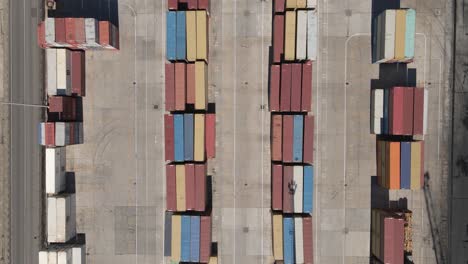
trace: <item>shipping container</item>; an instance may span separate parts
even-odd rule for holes
[[[306,8],[307,6],[307,0],[295,0],[297,1],[296,6],[298,8]]]
[[[289,112],[291,109],[291,95],[292,73],[292,64],[282,64],[281,67],[281,76],[280,97],[280,110],[284,112]]]
[[[209,4],[209,0],[198,0],[198,9],[207,10],[207,12],[210,8]]]
[[[304,116],[304,133],[303,158],[303,162],[309,164],[313,164],[314,141],[314,116],[309,115],[305,115],[307,116]]]
[[[185,181],[186,179],[186,175],[185,166],[183,165],[176,165],[176,203],[177,211],[186,211],[186,185]]]
[[[385,13],[385,27],[384,31],[385,36],[383,44],[384,56],[384,61],[392,61],[395,57],[395,50],[396,16],[396,10],[386,10]]]
[[[211,255],[211,227],[212,229],[211,222],[211,216],[201,216],[200,225],[200,262],[206,263],[208,262]]]
[[[77,46],[79,48],[86,48],[85,44],[86,44],[85,22],[85,19],[83,18],[75,18],[75,34]]]
[[[294,112],[300,112],[301,110],[301,105],[302,73],[302,64],[298,63],[293,63],[292,65],[292,69],[291,90],[291,111]]]
[[[313,198],[314,194],[314,170],[313,166],[304,166],[303,171],[304,176],[303,183],[303,213],[305,213],[312,214],[313,210],[313,206],[314,200]]]
[[[270,158],[274,161],[281,161],[282,159],[282,138],[283,120],[283,116],[281,115],[272,115],[271,118],[272,118],[271,123],[271,151],[272,157]]]
[[[413,132],[412,130],[413,135],[423,135],[424,131],[424,89],[420,88],[414,88],[414,101],[413,106],[414,104],[413,117]]]
[[[64,146],[59,148],[46,148],[46,159],[45,157],[46,162],[45,167],[46,167],[45,171],[46,175],[46,194],[56,194],[61,192],[65,190],[66,186],[66,177],[65,179],[66,171],[66,154]]]
[[[285,10],[285,0],[274,0],[274,9],[275,13],[282,12],[286,11]]]
[[[196,11],[186,11],[186,21],[187,43],[187,61],[193,62],[196,61],[197,57],[197,26]]]
[[[303,225],[303,238],[304,264],[313,264],[313,232],[312,217],[305,217],[302,219]]]
[[[48,264],[48,252],[46,251],[40,251],[38,255],[38,260],[39,264]]]
[[[294,118],[294,128],[293,149],[293,162],[302,162],[303,158],[303,151],[304,121],[304,117],[301,115],[295,115]]]
[[[55,122],[55,146],[66,146],[69,141],[68,139],[67,141],[67,134],[69,137],[69,133],[67,133],[67,123],[61,122]]]
[[[49,252],[48,257],[48,264],[58,264],[58,260],[57,262],[58,256],[58,252]]]
[[[308,15],[308,11],[304,10],[300,10],[298,11],[297,12],[297,24],[296,35],[297,33],[296,39],[297,43],[296,44],[296,60],[305,60],[307,56],[307,35]],[[299,1],[301,1],[305,9],[305,0],[298,0],[298,4],[299,6]],[[297,6],[300,8],[302,7]]]
[[[111,43],[111,27],[109,21],[99,21],[99,44],[104,48],[109,48]]]
[[[206,150],[207,158],[211,158],[209,159],[215,158],[216,148],[216,115],[214,114],[206,114]]]
[[[398,9],[400,10],[396,10],[395,19],[396,19],[395,30],[395,59],[399,61],[401,61],[405,59],[405,49],[406,17],[406,10],[404,9]]]
[[[318,29],[317,31],[318,23],[318,18],[317,11],[315,10],[308,10],[307,13],[307,59],[310,60],[315,61],[317,58],[318,34]],[[317,4],[315,3],[311,3],[315,5]],[[312,0],[307,0],[310,1]]]
[[[185,161],[193,161],[194,159],[194,114],[184,114],[184,157]]]
[[[421,189],[421,172],[422,174],[421,166],[421,162],[423,157],[421,155],[421,143],[422,142],[418,141],[416,142],[412,142],[411,145],[411,189],[413,190],[417,190]]]
[[[273,213],[272,217],[273,237],[273,255],[275,260],[283,260],[283,215],[278,213]]]
[[[170,257],[172,249],[171,250],[172,240],[172,212],[170,212],[166,211],[164,221],[165,221],[164,230],[164,256],[166,257]],[[175,182],[174,180],[174,184],[175,186]]]
[[[46,74],[47,78],[46,82],[47,86],[47,94],[50,95],[56,95],[57,93],[57,86],[58,88],[57,81],[57,49],[46,49]]]
[[[281,165],[276,164],[272,164],[272,181],[271,179],[272,185],[272,209],[275,210],[280,210],[280,212],[283,208],[282,204],[283,180],[283,166]]]
[[[86,73],[85,66],[85,55],[84,51],[80,51],[76,50],[78,51],[72,51],[70,52],[71,58],[71,91],[73,95],[80,96],[84,96],[86,95],[85,74]]]
[[[371,126],[371,133],[374,134],[382,134],[382,127],[381,125],[383,117],[384,99],[384,90],[382,89],[373,89],[371,93]]]
[[[178,1],[176,0],[168,0],[168,9],[171,10],[177,10],[178,8]]]
[[[44,37],[45,35],[45,41],[47,45],[55,46],[60,44],[56,43],[56,36],[55,23],[55,19],[49,17],[45,19],[44,24],[44,28],[45,32]]]
[[[317,0],[307,0],[307,8],[316,8],[317,4]]]
[[[276,14],[273,18],[273,63],[277,63],[281,62],[281,59],[283,55],[284,49],[284,33],[285,19],[283,14]],[[284,0],[282,0],[283,2],[283,8],[284,6]],[[279,1],[281,0],[277,0],[277,2]]]
[[[187,210],[191,211],[196,210],[196,193],[195,172],[195,165],[193,164],[185,164],[185,177],[186,175],[185,182],[186,202],[186,210]]]
[[[75,47],[77,43],[76,40],[76,18],[71,18],[67,17],[66,19],[65,17],[65,33],[66,31],[65,39],[66,37],[66,42],[74,47]]]
[[[400,189],[411,189],[411,142],[401,142],[401,147],[400,145],[401,150],[400,165]]]
[[[184,161],[184,121],[183,114],[175,114],[174,116],[173,114],[174,126],[174,160],[180,162]]]
[[[294,175],[293,166],[283,166],[283,212],[286,213],[293,213],[294,211],[294,195],[292,190],[290,189],[293,189],[293,185]]]
[[[171,256],[171,260],[178,263],[180,261],[181,253],[181,215],[173,215],[172,218],[172,224],[171,229],[172,227],[172,231]]]
[[[191,217],[188,215],[182,215],[181,218],[181,256],[180,260],[183,262],[189,262],[190,260],[190,256],[191,252],[190,248],[191,236]]]
[[[47,197],[47,241],[50,242],[55,242],[58,240],[57,233],[57,199],[53,197],[49,197],[48,199]]]
[[[414,56],[415,45],[416,27],[416,13],[414,9],[408,9],[406,13],[406,22],[405,43],[405,60],[409,62],[413,60]]]
[[[286,11],[285,20],[285,32],[284,53],[284,59],[287,61],[291,61],[295,60],[296,40],[296,12],[294,11]],[[287,0],[287,4],[291,1],[293,0]]]
[[[301,103],[301,111],[305,112],[309,112],[311,111],[312,103],[312,62],[310,61],[306,61],[302,66],[302,82]]]
[[[64,243],[66,242],[76,235],[76,209],[75,194],[66,194],[61,196],[49,197],[47,199],[47,243]]]
[[[174,111],[175,109],[175,64],[173,63],[166,63],[165,66],[165,107],[166,111]]]
[[[389,133],[395,135],[403,135],[403,130],[404,132],[403,125],[404,107],[403,103],[404,95],[404,87],[394,87],[390,90],[389,107],[390,107],[389,112]]]
[[[195,109],[198,110],[205,110],[207,106],[207,93],[208,79],[207,65],[205,62],[201,61],[197,61],[196,63],[195,61]]]
[[[47,120],[52,122],[67,121],[82,121],[82,99],[79,97],[54,96],[53,96],[48,98],[48,103]]]
[[[414,88],[410,87],[405,87],[405,89],[403,89],[403,130],[402,134],[405,135],[412,135],[413,127],[413,121],[414,103],[413,105],[414,99]]]
[[[55,42],[61,46],[65,47],[69,47],[71,45],[66,42],[66,35],[65,18],[55,18]]]
[[[194,143],[194,160],[200,162],[205,161],[205,114],[195,114],[195,122]]]
[[[388,186],[389,189],[399,189],[400,187],[400,142],[387,142],[388,144],[388,152],[387,161],[386,163],[388,166],[387,176]]]
[[[295,9],[297,6],[297,0],[286,0],[286,8],[289,9]]]
[[[176,40],[177,42],[176,36],[177,20],[176,22],[177,16],[175,11],[168,11],[166,14],[166,56],[167,60],[172,61],[176,60]]]
[[[96,48],[100,47],[99,42],[99,21],[93,18],[85,18],[85,30],[86,46],[89,48]]]
[[[303,230],[303,224],[302,217],[296,217],[298,216],[294,217],[294,231],[295,237],[294,235],[295,241],[294,239],[295,257],[295,263],[304,263],[304,251]]]
[[[206,175],[207,175],[206,163],[204,164],[196,164],[195,167],[195,190],[196,188],[195,197],[196,202],[195,205],[195,210],[200,212],[205,211],[206,206],[207,194],[207,179]]]
[[[174,139],[175,135],[174,126],[174,116],[172,115],[165,114],[164,117],[165,137],[165,159],[166,161],[170,161],[175,160],[174,153],[175,140]]]
[[[169,164],[167,164],[166,167],[166,210],[171,211],[177,211],[177,207],[176,188],[176,169],[175,165]]]
[[[423,105],[424,103],[423,112],[423,135],[427,134],[427,130],[428,112],[428,90],[426,89],[424,89],[424,100]]]
[[[190,239],[190,262],[199,262],[200,256],[200,216],[191,216],[190,222],[191,224],[190,232],[191,230]]]
[[[295,236],[294,219],[290,217],[284,217],[283,220],[283,248],[284,264],[294,264],[295,262],[295,252],[294,248]]]
[[[384,103],[383,124],[382,126],[383,134],[388,134],[389,132],[389,89],[384,89]]]
[[[293,201],[294,209],[294,213],[302,213],[303,211],[303,192],[304,188],[303,181],[304,178],[303,173],[303,166],[293,166],[293,180],[294,184],[293,184],[295,189],[294,192],[294,203]]]
[[[183,111],[185,110],[186,94],[186,64],[184,63],[175,63],[175,110],[178,111]]]
[[[177,11],[176,20],[176,59],[179,60],[186,60],[186,12],[184,11]]]
[[[196,11],[196,50],[196,58],[197,60],[201,60],[208,61],[208,19],[207,12],[205,11]],[[200,1],[199,4],[200,6]]]
[[[270,78],[270,89],[269,94],[270,92],[270,98],[269,102],[270,106],[270,111],[275,112],[279,111],[280,109],[280,82],[281,66],[279,65],[271,65]]]
[[[57,84],[57,92],[53,95],[71,95],[71,91],[70,87],[67,87],[67,50],[65,49],[57,49],[57,53],[56,56],[57,60],[56,64],[56,68],[57,78],[56,76]]]
[[[190,10],[194,10],[198,9],[198,0],[189,0],[187,1],[188,9]]]
[[[284,115],[283,118],[283,129],[282,142],[283,158],[283,162],[293,162],[293,148],[294,126],[294,117],[291,115]]]
[[[187,91],[186,90],[187,98],[186,97],[187,104],[195,104],[195,86],[196,82],[195,75],[195,64],[193,63],[188,63],[186,67],[187,67],[186,87]]]

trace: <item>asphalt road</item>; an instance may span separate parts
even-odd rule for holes
[[[25,263],[32,264],[37,263],[37,253],[41,244],[41,218],[42,202],[41,191],[42,175],[41,170],[42,162],[41,149],[37,141],[37,124],[41,121],[42,109],[20,106],[11,106],[11,160],[11,201],[11,263]],[[41,104],[42,100],[41,53],[37,45],[36,32],[36,27],[40,13],[38,7],[40,1],[18,0],[20,1],[10,1],[10,87],[11,101],[16,103],[35,104]]]

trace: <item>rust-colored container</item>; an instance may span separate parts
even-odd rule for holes
[[[85,19],[83,18],[75,18],[75,27],[76,27],[75,31],[75,35],[76,39],[75,40],[78,45],[86,44],[85,25]]]
[[[275,112],[280,110],[280,82],[281,66],[279,65],[273,65],[271,66],[270,77],[270,111]]]
[[[304,117],[304,138],[303,155],[303,159],[304,163],[313,164],[314,139],[314,116],[308,115]]]
[[[312,61],[306,61],[302,66],[302,93],[301,110],[304,112],[311,112],[312,102]]]
[[[271,144],[271,148],[272,160],[275,161],[281,161],[282,159],[282,141],[283,119],[282,115],[272,115],[271,126],[272,131],[271,132],[271,140],[272,140]]]
[[[46,122],[48,123],[45,123],[45,145],[48,146],[54,146],[55,144],[55,123],[50,122]]]
[[[168,9],[171,10],[177,10],[178,6],[177,0],[168,0]]]
[[[99,44],[101,44],[103,46],[109,46],[110,44],[110,22],[108,21],[99,21]]]
[[[47,48],[47,44],[45,38],[45,22],[43,21],[38,24],[37,30],[36,34],[37,32],[38,43],[39,47],[44,49]]]
[[[72,85],[71,90],[72,88],[72,94],[83,97],[86,95],[85,82],[86,77],[85,76],[85,53],[86,52],[77,50],[75,51],[71,51],[71,59],[72,71],[71,75]]]
[[[283,118],[283,128],[282,143],[283,161],[286,162],[292,162],[293,160],[293,132],[294,128],[293,123],[293,116],[291,115],[284,115]]]
[[[291,87],[292,69],[292,65],[290,64],[282,64],[281,69],[281,79],[280,98],[280,102],[281,106],[280,107],[281,111],[288,112],[291,110]]]
[[[206,142],[205,140],[206,148],[206,152],[207,158],[215,158],[216,144],[216,115],[214,114],[206,114]]]
[[[186,171],[185,175],[186,179],[185,178],[186,198],[186,209],[189,210],[195,210],[196,206],[196,202],[195,195],[196,192],[195,187],[195,165],[193,164],[185,164],[185,171]]]
[[[389,180],[389,183],[388,188],[391,189],[400,189],[400,142],[387,142],[388,144],[388,152],[387,154],[388,160],[386,163],[388,166],[388,173],[386,174]]]
[[[413,135],[423,135],[424,111],[424,89],[420,88],[415,88],[414,91],[414,102],[413,123]]]
[[[304,251],[303,249],[304,257],[304,264],[313,264],[313,226],[312,217],[310,216],[307,216],[302,219],[303,224],[303,241]]]
[[[209,0],[198,0],[198,9],[205,10],[209,11]]]
[[[186,86],[186,64],[184,63],[175,63],[175,110],[179,111],[183,111],[185,110]]]
[[[276,13],[279,12],[284,12],[285,10],[285,0],[275,0],[274,3],[274,10]]]
[[[294,195],[290,190],[289,185],[293,180],[293,166],[283,166],[283,212],[286,213],[293,213],[294,211]]]
[[[55,18],[55,42],[64,45],[62,44],[66,44],[66,33],[65,18]]]
[[[177,210],[176,203],[176,170],[175,165],[169,164],[167,164],[166,167],[166,210],[169,211],[175,211]]]
[[[187,64],[187,76],[186,78],[187,84],[186,83],[187,88],[187,92],[186,90],[187,96],[187,104],[195,104],[195,65],[194,63],[191,63]]]
[[[302,67],[301,63],[293,63],[292,66],[292,70],[291,91],[291,111],[296,112],[302,111],[301,110],[301,97],[302,75]]]
[[[174,160],[174,120],[172,115],[165,114],[164,118],[165,134],[165,159],[166,161],[170,161]]]
[[[74,46],[77,44],[76,39],[76,18],[65,18],[65,28],[66,36],[65,34],[66,39],[66,43],[70,44],[70,45]]]
[[[187,1],[188,7],[188,9],[191,10],[196,10],[198,7],[198,0],[189,0]]]
[[[49,104],[47,119],[49,121],[58,122],[77,121],[81,121],[82,117],[81,116],[81,109],[79,109],[82,104],[78,105],[78,97],[56,96],[51,96],[48,100],[48,106]]]
[[[272,209],[275,210],[280,210],[280,212],[283,208],[282,203],[283,203],[282,199],[283,185],[282,186],[283,180],[283,165],[273,164],[272,167]]]
[[[211,234],[211,216],[201,216],[200,223],[200,262],[204,263],[208,263],[211,253],[211,241],[212,243]]]
[[[404,127],[403,120],[403,103],[404,91],[405,87],[393,87],[390,92],[390,96],[389,101],[390,99],[389,120],[389,124],[390,134],[395,135],[403,135],[403,130],[404,132],[403,125]]]
[[[206,167],[206,163],[202,164],[196,164],[195,167],[195,190],[196,188],[195,197],[195,210],[198,211],[205,211],[206,205],[207,190],[206,185],[207,184],[206,177],[207,171]]]
[[[412,135],[413,129],[413,117],[414,103],[413,105],[414,99],[414,88],[410,87],[406,87],[408,88],[403,89],[403,134],[406,135]]]
[[[384,222],[384,226],[383,231],[384,231],[383,255],[383,259],[384,263],[400,264],[404,263],[404,219],[385,218],[383,222]]]
[[[280,63],[283,55],[284,47],[284,15],[274,15],[273,24],[273,62],[276,63]],[[284,0],[283,1],[283,8],[284,6]]]
[[[175,64],[171,63],[166,63],[165,66],[165,107],[166,111],[174,111],[175,109]]]

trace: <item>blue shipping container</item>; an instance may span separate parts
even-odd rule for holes
[[[388,120],[388,114],[389,96],[389,91],[388,89],[384,89],[384,105],[383,122],[382,130],[381,134],[388,134],[389,125]]]
[[[175,114],[174,117],[174,157],[175,161],[179,161],[180,162],[184,161],[184,119],[182,114]]]
[[[192,114],[184,114],[184,155],[185,161],[193,161],[194,159],[194,115]]]
[[[294,231],[295,233],[294,223],[294,219],[290,217],[284,217],[283,220],[283,250],[284,264],[294,264],[295,262],[295,248],[294,244],[295,238]]]
[[[406,18],[406,22],[405,43],[405,59],[409,59],[414,57],[415,46],[414,48],[415,43],[416,25],[415,26],[416,20],[416,13],[414,9],[408,9],[407,11]]]
[[[294,131],[293,152],[293,161],[296,162],[302,162],[303,152],[303,123],[304,119],[302,115],[295,115],[294,118]]]
[[[400,152],[401,150],[400,161],[400,188],[403,189],[411,189],[411,143],[409,142],[401,142],[401,147]]]
[[[193,262],[199,262],[200,250],[200,216],[191,216],[191,238],[190,247],[191,251],[190,256],[190,261]]]
[[[164,239],[164,256],[171,256],[171,252],[172,230],[172,212],[166,212],[165,215],[165,220]]]
[[[185,60],[186,58],[186,12],[184,11],[177,11],[177,19],[176,40],[176,59],[179,60]]]
[[[304,176],[303,183],[304,187],[303,196],[303,212],[306,213],[312,214],[313,210],[313,202],[314,178],[313,180],[314,176],[313,166],[304,166]]]
[[[181,261],[185,261],[186,262],[190,261],[190,252],[191,226],[190,216],[186,215],[182,215],[181,220]]]
[[[172,61],[176,59],[176,12],[174,11],[168,11],[166,17],[166,54],[167,60]]]

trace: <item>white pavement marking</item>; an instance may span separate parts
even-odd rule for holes
[[[233,119],[234,127],[233,132],[234,130],[233,137],[233,176],[232,174],[233,180],[233,199],[234,197],[233,215],[234,224],[233,231],[233,264],[236,264],[236,131],[237,131],[236,127],[237,123],[236,119],[237,105],[237,93],[236,95],[237,87],[237,29],[237,1],[234,1],[234,20],[233,27],[234,25],[234,30],[233,34],[235,39],[233,53],[234,51],[234,77],[233,79],[234,83],[233,89],[234,87],[233,96]]]
[[[440,132],[441,122],[440,118],[441,114],[441,108],[440,97],[441,99],[440,93],[442,81],[442,59],[439,59],[439,76],[438,95],[438,120],[437,129],[438,133],[437,142],[437,153],[439,164],[440,166]]]
[[[264,63],[263,65],[264,49],[263,39],[264,33],[264,0],[261,3],[262,10],[261,15],[261,22],[260,20],[261,28],[261,36],[262,40],[261,49],[261,74],[262,78],[261,89],[262,111],[261,116],[262,131],[261,152],[261,231],[262,235],[261,244],[261,263],[264,264],[264,228],[264,212],[263,208],[264,196],[264,117],[265,113],[264,104]]]
[[[145,42],[145,98],[145,106],[144,104],[145,110],[145,150],[145,201],[147,207],[148,204],[148,166],[148,143],[147,145],[148,139],[148,77],[148,72],[147,68],[148,62],[148,57],[147,53],[148,49],[148,41]],[[145,235],[145,246],[144,257],[145,261],[147,260],[148,240],[148,233],[146,230]],[[145,24],[145,36],[146,40],[148,40],[148,20]],[[145,230],[149,229],[148,228],[148,222],[145,218]],[[145,210],[146,216],[144,217],[148,217],[148,206]],[[145,0],[145,10],[147,10],[147,0]],[[138,252],[135,253],[138,254]]]
[[[26,2],[27,1],[23,0],[23,54],[23,72],[26,72],[26,68],[28,64],[26,64]],[[23,177],[26,178],[28,173],[26,163],[27,165],[27,160],[25,157],[23,160]],[[26,84],[26,77],[23,73],[23,82],[22,89],[23,93],[22,98],[24,103],[26,92],[25,88]],[[26,206],[27,200],[27,192],[25,191],[23,196],[24,198],[23,215],[26,216],[27,214],[27,210]],[[28,153],[27,150],[27,133],[24,134],[23,147],[24,153]],[[26,119],[25,117],[26,113],[26,109],[23,105],[23,127],[27,127]],[[22,252],[23,250],[23,255],[27,260],[26,256],[28,256],[26,250],[27,247],[23,247]],[[25,179],[23,184],[24,190],[27,190],[27,183]],[[24,231],[24,226],[23,229]]]

